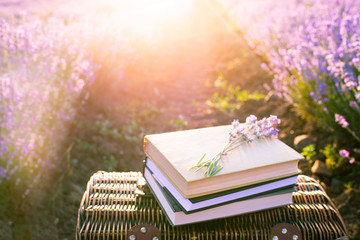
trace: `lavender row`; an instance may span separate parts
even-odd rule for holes
[[[89,97],[101,98],[106,89],[117,89],[133,83],[125,81],[125,68],[134,69],[139,61],[145,61],[140,58],[141,54],[150,55],[156,53],[159,40],[162,36],[160,32],[154,35],[135,31],[120,19],[117,12],[99,12],[93,13],[77,14],[55,17],[45,17],[41,18],[24,13],[18,14],[11,14],[5,18],[0,18],[0,195],[9,195],[8,199],[15,198],[23,200],[41,185],[54,183],[55,174],[63,171],[65,152],[72,142],[68,142],[69,128],[78,113],[78,109]]]
[[[347,0],[339,1],[316,0],[308,1],[299,0],[295,1],[267,1],[237,2],[223,0],[222,3],[227,7],[230,14],[238,27],[244,34],[249,44],[264,60],[263,67],[274,76],[272,89],[279,95],[294,105],[298,113],[303,117],[339,137],[349,136],[354,140],[360,142],[360,49],[360,5],[358,1]]]
[[[65,140],[69,133],[68,126],[75,116],[84,88],[94,82],[96,66],[81,39],[74,36],[74,29],[58,19],[49,19],[45,21],[36,20],[26,21],[26,15],[9,20],[0,19],[0,154],[0,190],[11,189],[13,197],[26,197],[40,182],[48,180],[60,164],[66,144]]]

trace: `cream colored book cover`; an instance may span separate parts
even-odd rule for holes
[[[204,178],[204,169],[197,172],[193,171],[188,171],[190,167],[195,165],[204,154],[206,154],[205,158],[210,158],[217,154],[227,144],[231,125],[221,126],[181,131],[150,135],[146,136],[147,141],[151,142],[171,164],[184,178],[188,182],[195,181]],[[227,155],[222,157],[221,162],[223,169],[218,175],[222,175],[240,171],[245,171],[249,169],[295,160],[302,159],[303,156],[276,138],[269,138],[267,139],[261,139],[246,143],[231,151]],[[156,162],[157,159],[152,159]]]

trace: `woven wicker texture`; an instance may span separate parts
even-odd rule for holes
[[[297,226],[300,230],[304,239],[334,239],[346,236],[346,229],[339,213],[320,185],[314,179],[304,176],[299,176],[297,190],[293,195],[293,204],[273,209],[206,222],[173,227],[169,224],[164,214],[147,187],[145,181],[140,172],[100,172],[94,174],[89,180],[80,205],[76,233],[76,239],[127,239],[128,231],[134,226],[140,224],[151,224],[158,228],[162,235],[161,239],[269,239],[273,227],[279,223],[289,223]]]

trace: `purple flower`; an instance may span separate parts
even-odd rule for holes
[[[316,101],[317,103],[317,98],[315,92],[311,91],[310,94],[310,95],[315,103]]]
[[[350,124],[346,121],[345,117],[344,117],[341,115],[336,113],[335,116],[335,122],[336,122],[342,126],[344,128],[348,127],[349,125]]]
[[[344,81],[347,88],[353,88],[357,86],[357,83],[353,81],[349,78],[345,78]]]
[[[348,158],[350,154],[349,153],[347,150],[343,149],[342,148],[339,152],[339,155],[344,158]]]
[[[253,115],[251,115],[247,117],[246,120],[246,124],[253,124],[257,121],[257,117]]]
[[[270,115],[269,119],[267,119],[271,122],[270,123],[272,126],[277,125],[281,123],[281,120],[274,115]]]
[[[233,127],[229,133],[229,141],[234,142],[240,139],[247,141],[253,141],[253,140],[272,136],[277,137],[278,130],[275,126],[282,122],[274,115],[270,115],[270,117],[261,119],[262,120],[257,121],[257,116],[251,115],[246,118],[246,124],[240,124],[237,119],[233,121],[232,124]]]
[[[238,120],[234,120],[232,123],[232,125],[235,129],[236,128],[239,126],[239,121]]]
[[[355,98],[358,100],[360,100],[360,92],[358,92],[355,94]]]
[[[317,81],[317,91],[319,95],[325,95],[327,94],[326,85],[325,83],[321,81]]]
[[[6,173],[6,169],[4,167],[0,166],[0,179],[5,178],[9,180],[10,178]]]
[[[349,161],[350,165],[351,164],[355,163],[355,158],[351,158]]]
[[[349,104],[349,106],[355,109],[359,108],[358,107],[358,103],[355,101],[350,101]]]

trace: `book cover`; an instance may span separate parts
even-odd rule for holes
[[[151,173],[153,177],[157,182],[164,190],[177,204],[181,209],[184,213],[189,213],[217,206],[236,201],[257,197],[281,190],[286,189],[292,189],[296,185],[297,179],[297,175],[275,180],[235,189],[223,192],[208,195],[196,198],[191,199],[187,199],[182,196],[179,192],[164,175],[150,159],[146,159],[146,167]]]
[[[144,150],[146,154],[166,176],[185,198],[192,198],[257,183],[274,179],[293,175],[298,173],[297,164],[299,159],[303,159],[303,156],[276,138],[261,139],[248,143],[243,144],[222,157],[221,162],[223,169],[219,174],[213,177],[206,177],[203,170],[196,172],[188,169],[195,165],[205,153],[205,158],[210,158],[217,154],[228,142],[231,125],[221,126],[148,135],[144,139]]]
[[[292,203],[292,191],[287,190],[279,191],[276,195],[274,193],[260,197],[235,202],[193,213],[187,214],[182,211],[176,206],[176,202],[170,197],[167,194],[156,181],[149,170],[145,168],[144,176],[147,182],[149,187],[170,223],[172,226],[188,224],[233,216],[262,210],[287,205]]]

